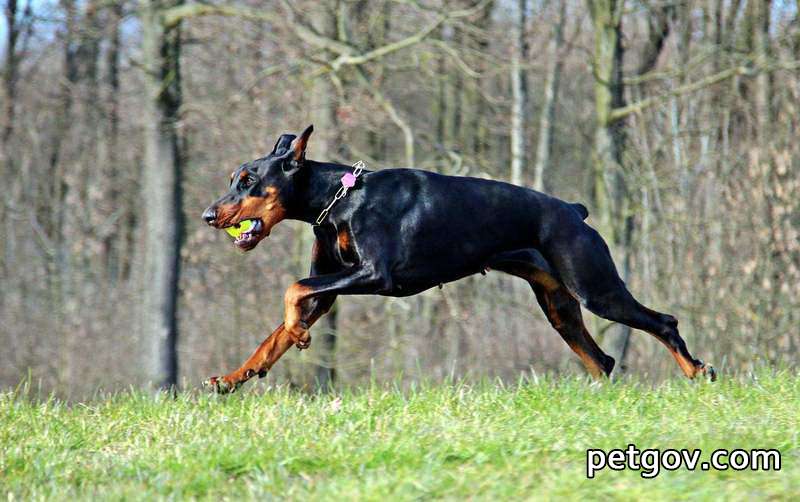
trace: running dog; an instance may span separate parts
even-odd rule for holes
[[[232,392],[253,376],[262,377],[293,344],[302,350],[310,345],[309,327],[330,309],[338,295],[374,294],[397,297],[408,296],[491,268],[522,278],[529,283],[549,322],[579,357],[592,377],[605,378],[616,362],[599,348],[583,324],[580,305],[601,317],[648,332],[667,347],[688,378],[704,375],[715,380],[714,368],[692,357],[678,331],[676,318],[645,307],[632,296],[618,274],[607,245],[597,231],[585,223],[588,213],[584,205],[569,203],[543,193],[499,181],[467,177],[447,176],[416,169],[386,169],[375,171],[306,159],[305,151],[314,126],[310,126],[299,136],[284,133],[267,156],[241,165],[231,175],[228,191],[204,211],[202,218],[214,228],[226,230],[235,237],[234,244],[246,252],[256,247],[282,219],[295,219],[314,225],[315,240],[309,277],[297,281],[286,290],[284,321],[239,368],[227,375],[205,381],[216,393]]]

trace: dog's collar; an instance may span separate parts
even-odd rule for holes
[[[333,199],[328,206],[324,208],[317,218],[316,223],[317,226],[321,225],[336,202],[347,195],[348,190],[354,186],[358,177],[361,175],[366,166],[365,162],[358,160],[353,166],[353,172],[344,174],[341,179],[341,186],[335,194]]]

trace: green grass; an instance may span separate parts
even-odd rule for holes
[[[186,498],[394,499],[441,498],[517,499],[594,498],[720,499],[785,498],[800,494],[800,451],[798,447],[798,418],[800,414],[800,376],[787,372],[764,372],[754,377],[722,380],[714,384],[676,380],[656,386],[628,381],[596,385],[580,378],[544,379],[508,387],[494,383],[427,385],[404,391],[378,387],[323,396],[310,396],[279,389],[263,394],[252,392],[252,387],[227,398],[187,392],[176,399],[139,393],[124,393],[87,404],[67,404],[54,400],[36,402],[11,393],[0,394],[0,490],[21,499],[91,497],[118,499]],[[631,442],[642,448],[702,448],[704,461],[717,448],[778,448],[782,453],[782,471],[663,471],[656,479],[642,479],[639,472],[602,470],[591,480],[585,478],[587,448],[625,448]]]

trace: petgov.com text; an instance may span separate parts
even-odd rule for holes
[[[700,460],[704,457],[701,449],[647,449],[641,450],[633,444],[629,444],[626,449],[612,449],[607,451],[600,449],[588,449],[586,453],[586,477],[592,480],[600,470],[607,469],[616,471],[627,470],[639,471],[642,478],[656,478],[663,470],[672,471],[683,469],[693,471],[699,469],[703,471],[714,470],[732,470],[739,471],[749,469],[755,471],[779,471],[781,467],[781,452],[774,449],[720,449],[714,450],[706,460]]]

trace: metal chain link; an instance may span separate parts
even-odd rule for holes
[[[320,225],[337,201],[346,196],[349,189],[343,184],[336,193],[333,199],[328,206],[324,208],[316,220],[316,225]],[[362,173],[367,164],[360,160],[351,166],[354,168],[352,175],[357,179]]]

